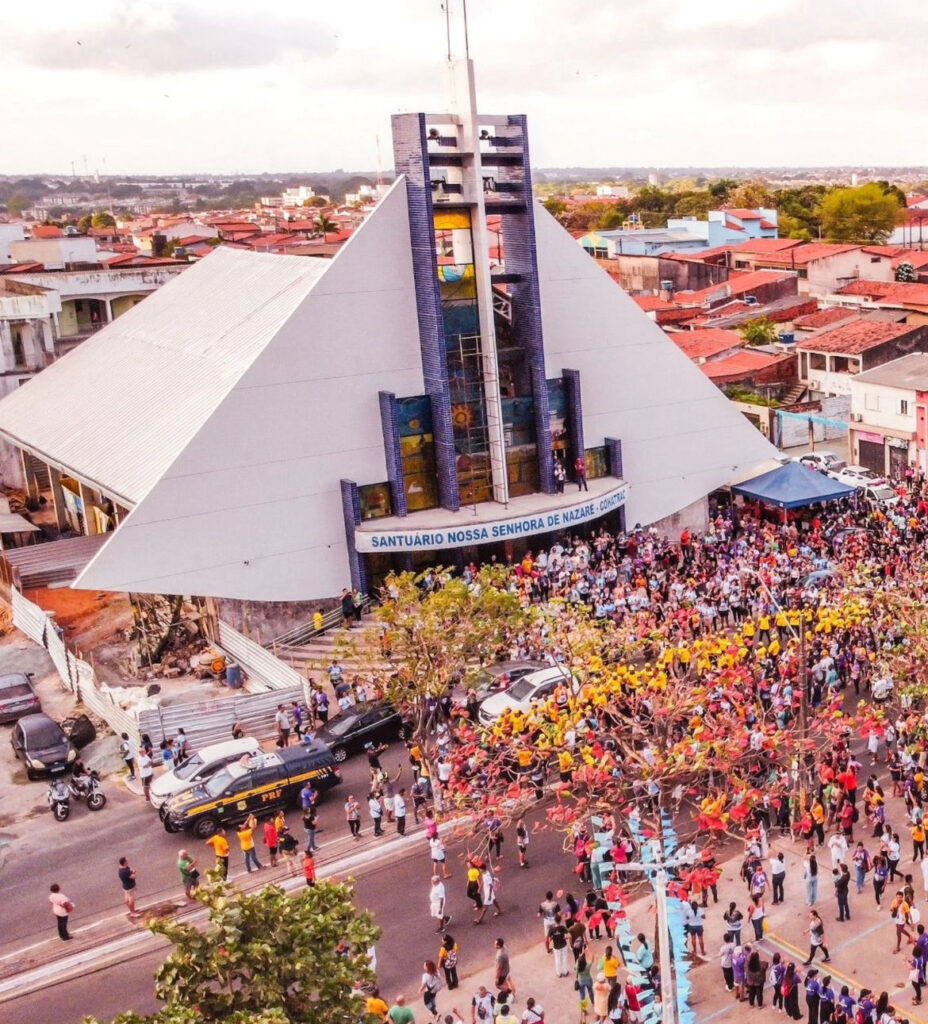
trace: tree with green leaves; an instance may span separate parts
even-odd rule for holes
[[[368,912],[355,909],[351,885],[324,880],[289,897],[279,885],[268,886],[251,894],[222,881],[199,890],[196,898],[208,908],[209,922],[204,930],[189,922],[154,920],[150,930],[169,939],[175,948],[155,974],[155,993],[165,1006],[151,1018],[128,1013],[117,1018],[113,1024],[335,1024],[342,1021],[372,1021],[357,990],[358,983],[374,981],[367,952],[381,934]]]
[[[726,203],[729,207],[746,209],[771,208],[775,202],[774,195],[765,182],[749,181],[741,184],[729,192]]]
[[[568,208],[567,202],[561,198],[555,197],[550,197],[543,200],[542,204],[549,213],[557,219],[560,220],[566,212]]]
[[[114,217],[110,213],[102,211],[97,211],[92,218],[92,226],[95,228],[115,227],[116,222]]]
[[[392,671],[383,683],[384,697],[404,712],[410,725],[410,736],[430,772],[435,752],[431,737],[439,702],[469,670],[494,660],[499,649],[528,621],[528,614],[509,588],[510,570],[500,566],[483,566],[470,580],[436,569],[417,575],[409,572],[387,578],[385,599],[373,613],[385,635],[385,644]]]
[[[917,274],[913,265],[911,262],[904,261],[899,263],[895,271],[895,281],[906,283],[913,283],[917,281]]]
[[[776,342],[778,337],[776,325],[766,317],[746,322],[739,330],[748,345],[753,346],[772,344]]]
[[[7,211],[10,216],[18,218],[22,215],[23,211],[31,206],[32,202],[28,196],[21,192],[15,192],[6,199],[5,203]]]
[[[886,193],[878,183],[871,183],[855,188],[838,188],[826,195],[822,203],[822,219],[823,229],[828,239],[837,242],[863,242],[873,244],[883,244],[888,238],[901,216],[901,207],[897,196],[892,192]]]
[[[314,227],[317,233],[322,234],[324,242],[327,241],[327,233],[338,230],[336,225],[326,214],[322,213],[314,220]]]

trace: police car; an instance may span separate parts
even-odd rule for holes
[[[189,831],[199,838],[208,838],[221,827],[238,825],[251,814],[261,817],[284,806],[296,804],[300,791],[308,780],[316,791],[322,792],[340,783],[341,779],[335,760],[325,745],[315,741],[278,751],[243,757],[240,761],[227,765],[201,784],[168,798],[158,812],[168,833]]]

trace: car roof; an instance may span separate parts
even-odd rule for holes
[[[24,732],[32,731],[50,724],[61,730],[61,725],[44,712],[36,712],[20,718],[18,724],[22,727]]]
[[[495,663],[483,666],[481,670],[492,676],[499,676],[507,673],[514,669],[517,669],[530,667],[539,670],[546,667],[544,662],[532,660],[519,659]]]
[[[534,684],[538,684],[549,681],[552,678],[562,678],[569,679],[570,675],[569,670],[565,675],[565,671],[562,667],[556,666],[551,666],[528,674],[522,677],[521,682],[528,682]]]
[[[309,744],[300,744],[282,749],[276,757],[284,764],[303,758],[322,758],[330,762],[335,761],[327,745],[318,739]]]
[[[359,715],[375,709],[387,706],[389,702],[382,701],[363,701],[357,702],[340,711],[335,717],[339,717],[350,714]]]
[[[9,685],[15,685],[23,683],[31,683],[30,677],[24,673],[11,673],[0,675],[0,688]]]
[[[236,739],[228,740],[206,746],[194,752],[206,763],[226,756],[232,756],[244,754],[260,748],[260,743],[255,737],[244,737]]]

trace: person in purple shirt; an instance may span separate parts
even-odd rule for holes
[[[849,1020],[853,1019],[856,1002],[849,992],[849,986],[843,985],[837,1000],[838,1005],[841,1007]]]
[[[747,945],[736,948],[732,958],[732,967],[736,998],[740,1001],[746,1000],[745,976],[747,959],[750,954],[750,946]]]
[[[818,1024],[819,1020],[819,1009],[821,998],[821,987],[818,977],[818,969],[812,968],[807,972],[805,984],[805,997],[807,1008],[807,1014],[808,1024]]]

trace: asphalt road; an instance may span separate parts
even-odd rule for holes
[[[139,906],[174,897],[181,892],[174,862],[180,846],[197,847],[196,841],[165,834],[155,814],[137,799],[109,785],[110,804],[96,815],[78,806],[67,823],[53,822],[50,816],[36,819],[6,849],[0,872],[5,899],[0,903],[0,952],[7,953],[47,938],[54,930],[46,899],[48,883],[56,879],[78,906],[71,923],[78,930],[97,918],[122,912],[121,892],[116,877],[116,858],[125,854],[139,872]],[[453,920],[449,930],[459,942],[461,973],[492,963],[493,940],[501,934],[515,953],[537,942],[541,934],[535,910],[546,889],[571,888],[573,860],[561,852],[561,835],[548,829],[532,835],[529,870],[518,869],[513,835],[508,835],[501,863],[503,917],[488,916],[479,928],[472,924],[471,904],[464,895],[465,881],[461,858],[466,850],[466,839],[449,843],[449,866],[454,876],[446,882]],[[404,989],[412,997],[424,959],[437,957],[438,942],[427,907],[431,864],[424,838],[420,854],[390,861],[375,859],[355,872],[358,904],[371,910],[383,931],[377,950],[380,985],[387,998]],[[151,978],[163,954],[149,952],[139,957],[5,1004],[0,1018],[32,1024],[71,1024],[89,1013],[106,1020],[123,1011],[152,1012],[156,1007]],[[320,809],[320,865],[359,852],[347,835],[341,805],[348,792],[361,796],[367,777],[366,759],[354,757],[343,765],[343,783]],[[403,750],[394,746],[384,762],[395,765]],[[211,851],[204,846],[203,864],[211,864]],[[294,814],[294,834],[303,834],[298,818]],[[233,850],[232,872],[242,868]],[[462,1000],[469,1001],[471,993],[462,993]]]

